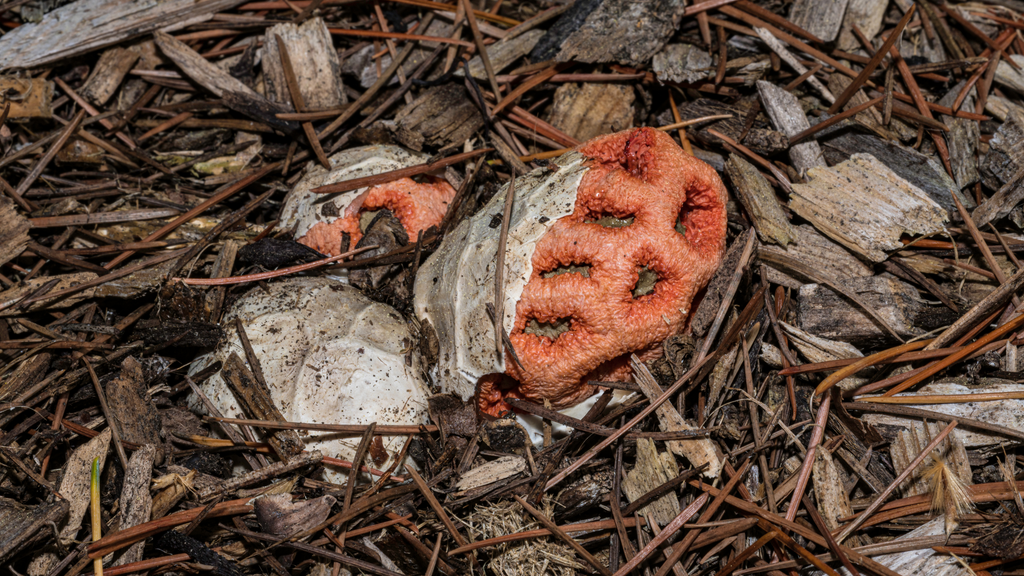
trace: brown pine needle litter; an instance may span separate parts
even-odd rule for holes
[[[845,0],[241,0],[0,0],[0,568],[24,576],[215,573],[219,576],[414,576],[734,575],[1024,576],[1024,0]],[[557,349],[588,360],[586,368],[527,360]]]

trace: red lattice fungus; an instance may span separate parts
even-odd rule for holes
[[[565,408],[579,403],[597,391],[587,381],[629,377],[628,357],[632,353],[649,358],[659,353],[658,345],[667,337],[684,329],[694,298],[720,265],[726,238],[726,188],[712,167],[682,151],[668,135],[646,127],[595,138],[576,149],[592,162],[577,189],[574,213],[555,222],[538,243],[532,257],[532,274],[518,302],[510,338],[522,366],[521,370],[506,352],[506,378],[485,377],[478,385],[479,408],[493,415],[509,409],[503,398],[514,397]]]
[[[456,191],[445,180],[429,176],[422,176],[423,182],[417,182],[410,178],[403,178],[370,188],[362,193],[362,202],[358,198],[347,208],[344,215],[330,222],[319,222],[297,241],[326,255],[334,256],[353,249],[364,234],[359,225],[363,214],[387,208],[400,220],[411,242],[416,242],[421,231],[440,224]],[[351,239],[348,246],[341,245],[346,232]]]

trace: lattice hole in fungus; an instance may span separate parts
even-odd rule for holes
[[[529,319],[524,329],[524,333],[536,335],[536,336],[555,340],[561,335],[571,330],[571,318],[566,317],[557,319],[549,323],[542,322],[534,318]]]
[[[657,272],[646,266],[644,266],[639,269],[638,279],[631,292],[634,299],[653,293],[656,285],[659,279]]]

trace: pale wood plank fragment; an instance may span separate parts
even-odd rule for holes
[[[789,92],[769,82],[758,81],[757,86],[761,101],[774,127],[788,137],[792,137],[809,128],[810,124],[796,97]],[[791,146],[789,152],[790,158],[795,168],[802,174],[812,167],[821,166],[827,166],[819,144],[812,139]]]
[[[813,168],[808,172],[809,182],[805,184],[794,184],[789,208],[813,224],[818,230],[849,249],[874,262],[885,261],[888,252],[901,248],[900,236],[905,233],[912,235],[926,235],[941,231],[949,221],[947,212],[919,189],[902,178],[872,156],[864,154],[854,154],[850,159],[831,168]]]
[[[734,191],[751,219],[761,241],[786,246],[797,240],[796,233],[782,209],[773,189],[766,179],[755,167],[738,155],[731,154],[726,164],[726,173],[730,178]]]

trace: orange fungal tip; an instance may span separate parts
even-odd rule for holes
[[[421,231],[440,224],[455,194],[455,189],[436,172],[412,178],[401,178],[371,187],[330,194],[318,194],[315,190],[332,184],[380,174],[422,164],[429,160],[426,155],[390,145],[377,145],[349,149],[329,157],[331,169],[327,170],[318,164],[312,165],[285,198],[280,227],[293,230],[298,241],[328,256],[333,256],[350,251],[357,245],[371,219],[366,216],[383,209],[389,210],[399,219],[411,241],[416,241]]]
[[[455,194],[455,190],[445,180],[428,176],[423,178],[424,182],[420,183],[408,178],[404,178],[368,189],[359,207],[332,221],[316,223],[304,236],[297,238],[299,242],[324,254],[333,256],[350,250],[355,247],[363,234],[360,224],[364,214],[387,208],[399,219],[412,242],[417,241],[419,232],[440,224],[449,205]],[[349,239],[348,246],[342,246],[346,233]]]

